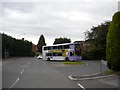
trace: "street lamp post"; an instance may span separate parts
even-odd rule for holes
[[[100,60],[100,72],[102,75],[102,60]]]

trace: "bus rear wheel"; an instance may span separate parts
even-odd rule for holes
[[[65,61],[69,61],[69,58],[67,57],[66,56]]]
[[[50,61],[50,58],[47,58],[48,61]]]

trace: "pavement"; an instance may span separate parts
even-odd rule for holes
[[[63,65],[58,62],[50,62],[53,67],[58,70],[58,71],[62,73],[72,81],[77,83],[81,85],[80,86],[82,85],[82,87],[89,88],[110,88],[108,89],[113,88],[119,88],[119,76],[117,75],[105,75],[100,73],[103,72],[107,70],[108,70],[107,66],[103,64],[101,66],[101,62],[100,61],[96,61],[92,60],[94,61],[84,60],[86,61],[81,61],[87,64],[81,65]]]
[[[84,80],[97,79],[106,78],[116,76],[118,75],[112,74],[106,74],[96,73],[94,74],[89,75],[77,76],[73,75],[69,75],[68,78],[72,80]]]
[[[119,89],[119,83],[120,77],[118,75],[112,74],[107,74],[109,75],[98,73],[97,73],[90,75],[76,76],[71,76],[73,75],[68,76],[69,79],[74,81],[78,81],[89,80],[97,80],[101,82],[112,86],[116,88],[117,86]]]

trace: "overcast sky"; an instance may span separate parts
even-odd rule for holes
[[[37,44],[40,36],[42,33],[44,35],[47,45],[52,45],[54,41],[55,38],[64,37],[71,38],[72,42],[80,40],[85,40],[85,37],[84,32],[91,29],[92,27],[105,22],[105,21],[112,20],[112,16],[118,9],[118,2],[119,0],[74,0],[27,0],[2,0],[0,6],[1,4],[0,9],[2,12],[2,14],[0,14],[0,24],[1,22],[0,27],[1,27],[0,31],[19,39],[21,38],[25,38],[27,40],[31,41],[35,44]]]

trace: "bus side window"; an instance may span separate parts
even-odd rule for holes
[[[58,53],[58,56],[62,56],[62,53]]]
[[[58,46],[58,49],[63,49],[63,48],[62,44],[61,46]]]
[[[52,56],[52,53],[46,53],[46,56]]]
[[[57,53],[53,53],[53,56],[57,56],[58,54]]]
[[[53,49],[58,49],[58,47],[57,46],[53,46]]]
[[[69,45],[64,45],[64,49],[69,49],[70,48]]]
[[[53,47],[48,47],[48,50],[51,50],[52,48]]]
[[[48,50],[48,47],[44,47],[44,50]]]

